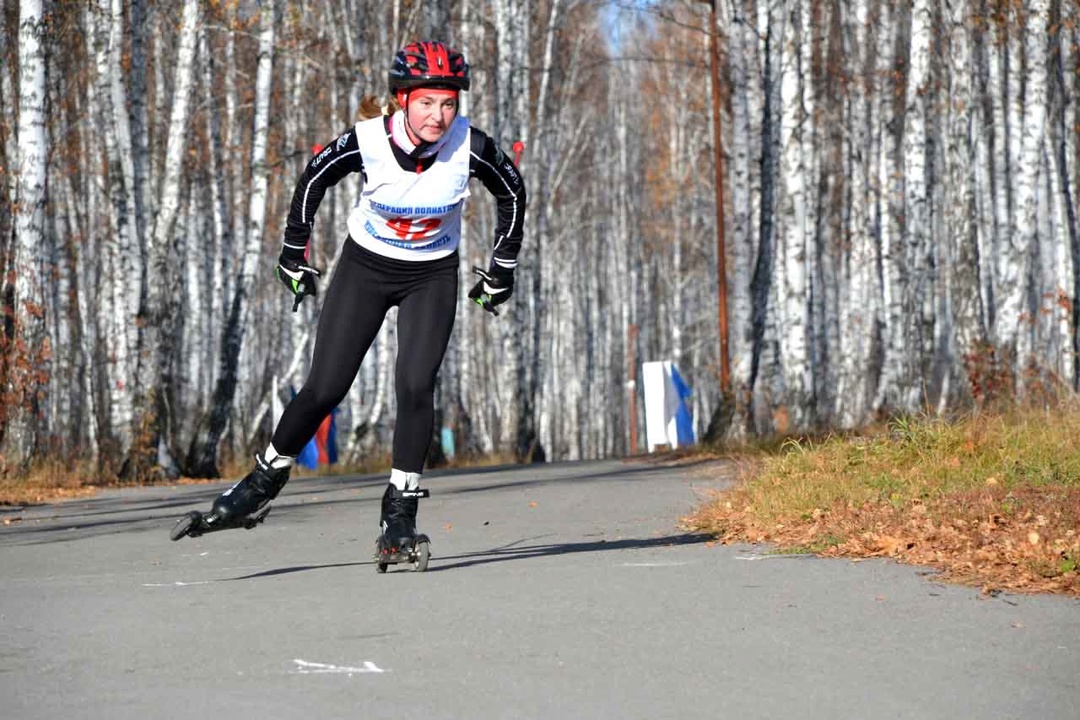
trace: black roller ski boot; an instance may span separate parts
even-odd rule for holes
[[[401,490],[389,483],[384,493],[382,500],[380,525],[381,533],[377,539],[375,557],[378,573],[385,573],[389,565],[408,562],[413,564],[415,571],[422,572],[426,570],[430,556],[430,540],[427,535],[417,533],[415,525],[419,499],[428,497],[429,493],[427,489]]]
[[[263,522],[270,511],[269,502],[275,498],[289,479],[290,467],[272,468],[265,460],[262,453],[255,455],[256,466],[250,473],[215,500],[209,513],[191,511],[177,521],[170,534],[171,540],[176,541],[186,536],[193,537],[216,531],[237,528],[251,529]]]

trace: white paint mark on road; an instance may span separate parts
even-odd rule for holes
[[[362,667],[338,666],[330,664],[311,662],[300,659],[294,659],[294,662],[298,667],[289,674],[344,674],[348,675],[361,674],[381,674],[389,671],[380,668],[370,661],[365,661]]]
[[[198,581],[190,582],[177,581],[170,583],[145,583],[141,585],[144,587],[181,587],[203,585],[210,584],[214,581]]]
[[[672,562],[646,562],[634,563],[628,562],[620,564],[623,567],[670,567],[683,566],[690,563],[679,561],[674,561]]]
[[[797,554],[787,554],[765,555],[743,556],[736,556],[735,560],[753,561],[783,559],[795,559],[816,557],[812,554],[806,554],[801,553]]]

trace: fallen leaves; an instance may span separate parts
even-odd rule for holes
[[[1008,490],[989,483],[980,490],[950,494],[899,504],[886,500],[857,506],[841,503],[811,511],[799,517],[775,517],[763,521],[754,512],[753,504],[740,487],[720,494],[684,521],[686,528],[714,533],[718,542],[729,544],[750,542],[775,544],[779,550],[804,549],[825,556],[854,558],[887,557],[909,564],[927,566],[939,572],[939,579],[983,588],[984,592],[1049,592],[1080,596],[1080,487],[1048,486]]]

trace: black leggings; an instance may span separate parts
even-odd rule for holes
[[[301,390],[286,408],[271,439],[280,454],[297,456],[328,414],[344,400],[390,307],[398,305],[398,348],[395,377],[397,417],[393,440],[393,467],[406,472],[422,472],[433,433],[435,380],[449,341],[455,318],[458,284],[458,254],[443,259],[417,262],[392,260],[368,251],[349,239],[330,283],[321,312],[309,375]]]

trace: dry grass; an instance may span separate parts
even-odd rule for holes
[[[741,480],[733,490],[722,492],[684,521],[688,528],[715,533],[722,542],[769,542],[780,552],[804,552],[856,558],[882,556],[939,569],[944,579],[982,587],[985,591],[1056,592],[1080,596],[1080,411],[1049,414],[1032,412],[972,417],[957,422],[901,420],[879,433],[853,438],[833,438],[818,442],[788,442],[776,454],[743,458]]]
[[[19,477],[0,475],[0,505],[31,505],[67,499],[86,497],[94,494],[100,485],[88,467],[53,461],[39,462],[27,476]]]

